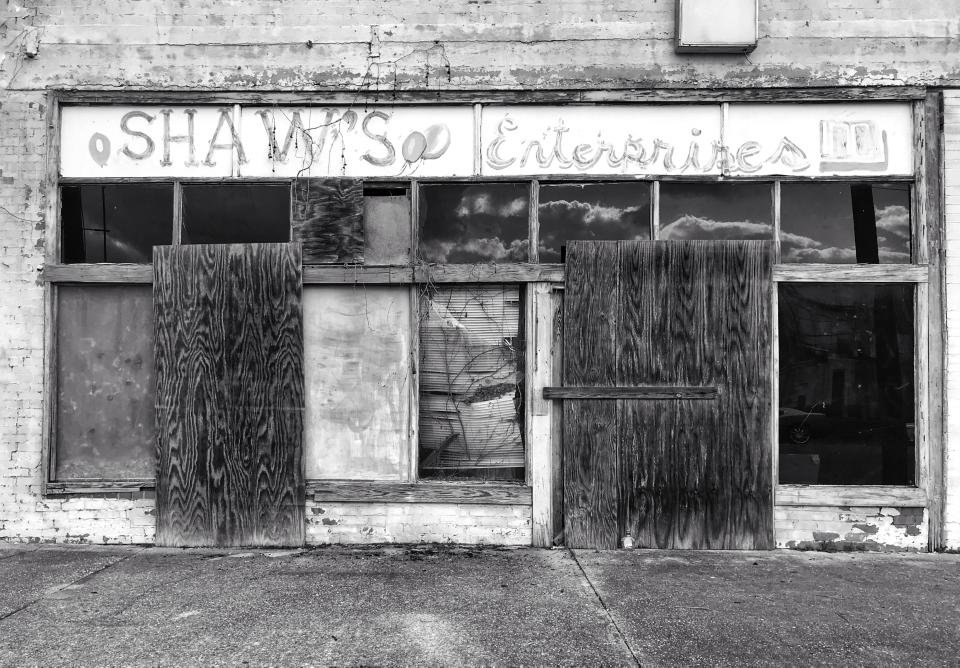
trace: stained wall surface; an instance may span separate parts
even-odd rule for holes
[[[802,96],[801,89],[816,87],[907,86],[960,87],[960,18],[951,3],[917,0],[760,0],[758,49],[748,55],[677,55],[673,49],[674,5],[673,0],[590,2],[582,0],[338,0],[320,4],[301,0],[17,0],[0,8],[0,539],[149,543],[153,537],[153,501],[148,493],[61,497],[41,497],[44,393],[44,324],[48,298],[37,268],[52,260],[50,229],[56,224],[48,166],[53,158],[47,136],[48,90],[213,92],[217,91],[314,93],[356,91],[357,99],[386,101],[412,93],[434,92],[440,99],[473,99],[477,91],[555,92],[558,98],[601,101],[634,89],[647,98],[651,89],[712,89],[785,88],[784,100]],[[960,223],[960,118],[957,98],[948,94],[946,138],[947,291],[949,336],[959,311],[957,264],[960,238],[953,228]],[[960,405],[960,339],[953,336],[948,344],[947,545],[960,550],[960,418],[950,406]]]

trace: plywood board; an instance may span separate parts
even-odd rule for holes
[[[570,546],[612,548],[628,530],[640,547],[712,549],[767,549],[773,547],[771,442],[770,337],[771,261],[769,242],[665,242],[639,241],[598,243],[574,242],[569,246],[564,321],[565,385],[611,387],[650,386],[717,389],[694,400],[687,391],[671,398],[629,399],[568,399],[564,401],[564,496],[566,540]]]
[[[564,529],[566,545],[573,548],[590,547],[613,549],[619,544],[621,519],[620,480],[621,476],[617,424],[617,402],[600,400],[564,401],[563,410],[563,433]],[[572,242],[567,249],[567,277],[564,294],[563,375],[564,384],[583,386],[611,386],[617,383],[617,355],[616,346],[619,282],[617,242]]]
[[[349,179],[309,179],[297,179],[293,184],[291,223],[291,240],[301,243],[304,264],[329,264],[358,263],[363,261],[363,214],[364,206],[361,181]]]
[[[409,469],[409,393],[411,389],[411,309],[408,289],[404,287],[370,286],[319,286],[304,290],[305,371],[306,391],[305,466],[307,479],[379,480],[406,481]]]
[[[154,307],[156,347],[158,442],[157,501],[157,544],[171,546],[300,545],[304,537],[304,485],[302,463],[303,411],[303,344],[300,253],[298,244],[160,246],[154,249]]]

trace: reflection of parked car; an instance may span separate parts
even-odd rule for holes
[[[825,413],[814,411],[819,408],[824,408],[824,403],[820,402],[812,405],[808,412],[790,408],[779,408],[779,428],[781,441],[785,438],[793,443],[801,445],[806,443],[817,433],[821,434],[825,431],[827,422]]]

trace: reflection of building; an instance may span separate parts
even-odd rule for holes
[[[768,413],[747,401],[725,424],[767,415],[772,433],[762,452],[769,460],[755,497],[765,498],[776,545],[821,548],[827,534],[840,549],[960,549],[960,450],[951,409],[960,390],[947,380],[959,343],[945,334],[953,324],[960,38],[943,28],[954,18],[942,2],[903,8],[892,0],[804,3],[804,14],[760,6],[759,37],[731,56],[678,53],[664,35],[674,35],[675,3],[373,3],[319,15],[313,2],[256,0],[237,3],[104,0],[95,17],[84,3],[36,2],[9,9],[0,61],[0,539],[151,543],[172,488],[230,496],[210,480],[265,485],[282,497],[271,509],[277,517],[291,508],[306,543],[440,540],[541,545],[565,542],[571,499],[608,499],[610,469],[569,470],[562,404],[543,396],[543,387],[601,383],[584,368],[560,378],[564,345],[599,349],[588,336],[566,337],[559,313],[568,276],[562,258],[574,240],[769,240],[779,254],[772,273],[780,319],[767,317],[779,367],[765,378],[773,395]],[[816,456],[817,472],[853,472],[833,486],[777,481],[778,408],[819,415],[782,456]],[[172,454],[172,423],[206,430],[190,443],[216,446],[235,468],[206,480],[195,473],[216,457],[187,457],[160,470],[155,450]],[[482,316],[460,311],[439,324],[423,314],[430,295],[478,295]],[[168,269],[181,259],[188,266],[194,242],[241,244],[235,255],[213,253],[181,275]],[[169,349],[171,323],[204,303],[203,336],[194,332]],[[258,253],[251,244],[298,242],[301,262]],[[478,423],[503,456],[474,453]],[[202,370],[172,377],[172,359],[205,361]],[[634,506],[605,515],[615,517],[611,536],[638,512]],[[302,341],[279,335],[300,310]],[[622,310],[598,308],[595,322],[612,324]],[[894,286],[890,303],[874,297],[873,286]],[[154,247],[178,246],[185,256],[154,254]],[[190,285],[217,286],[191,302]],[[287,305],[289,320],[256,298]],[[623,283],[598,288],[595,305]],[[615,448],[642,448],[623,433]],[[637,349],[618,349],[621,370]],[[606,434],[611,423],[593,420],[593,434]],[[629,272],[612,261],[608,275]]]

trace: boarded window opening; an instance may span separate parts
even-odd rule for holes
[[[422,294],[420,302],[420,402],[420,475],[434,477],[476,477],[490,479],[522,479],[525,460],[523,436],[523,349],[520,292],[518,286],[471,286],[452,288],[430,288]]]

